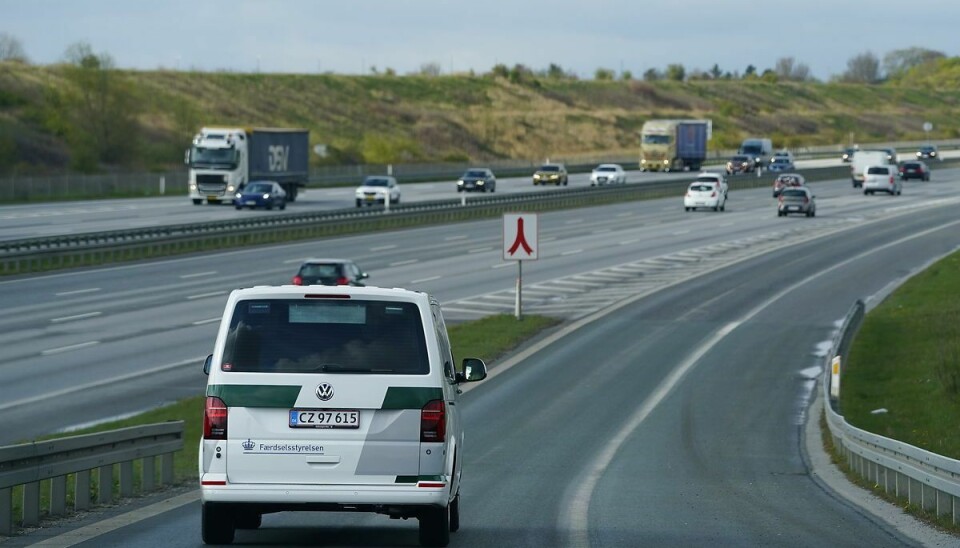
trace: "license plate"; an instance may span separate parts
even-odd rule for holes
[[[375,196],[368,195],[365,197],[366,201],[373,201],[375,200]]]
[[[799,206],[789,206],[788,209],[792,211],[796,211],[800,209]]]
[[[247,202],[246,200],[246,205],[256,205],[257,202],[254,200],[248,200]]]
[[[304,428],[327,429],[340,428],[355,429],[359,428],[359,410],[302,409],[291,409],[289,412],[289,428]]]
[[[210,200],[214,200],[218,198],[216,195],[207,195],[207,199]]]

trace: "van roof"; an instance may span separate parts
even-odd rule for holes
[[[377,298],[410,302],[416,302],[422,304],[429,304],[431,298],[426,293],[399,288],[384,288],[372,286],[307,286],[286,285],[282,286],[257,286],[249,288],[235,289],[230,296],[231,301],[256,298],[294,298],[299,296],[303,298],[307,295],[328,295],[338,297],[349,297],[354,296],[366,299]]]

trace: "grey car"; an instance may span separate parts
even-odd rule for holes
[[[778,217],[786,216],[792,213],[800,214],[804,214],[808,217],[814,217],[816,214],[816,206],[815,197],[809,188],[805,187],[785,187],[779,195],[777,213]]]
[[[486,168],[469,168],[457,182],[457,192],[471,191],[492,192],[496,192],[496,179],[492,171]]]

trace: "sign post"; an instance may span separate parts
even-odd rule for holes
[[[516,260],[518,265],[515,296],[515,317],[520,320],[522,316],[522,260],[538,260],[538,215],[531,213],[505,213],[503,217],[503,260]]]

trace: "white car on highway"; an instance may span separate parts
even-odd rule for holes
[[[902,192],[902,183],[898,175],[898,170],[896,165],[873,165],[867,167],[864,172],[863,191],[865,195],[877,192],[885,192],[891,195],[900,195]]]
[[[592,171],[590,179],[591,186],[599,186],[609,184],[622,184],[626,183],[626,174],[621,165],[617,164],[601,164]]]
[[[709,182],[713,182],[717,183],[723,192],[725,200],[728,196],[729,187],[727,179],[725,175],[720,173],[706,172],[700,172],[694,182],[700,183]]]
[[[362,183],[355,191],[355,203],[357,208],[366,205],[385,204],[386,200],[389,199],[390,204],[399,204],[401,197],[401,193],[399,185],[394,177],[390,176],[367,176]]]
[[[726,196],[718,182],[695,182],[690,184],[684,198],[684,207],[685,211],[695,210],[698,208],[710,208],[716,211],[725,211]]]

